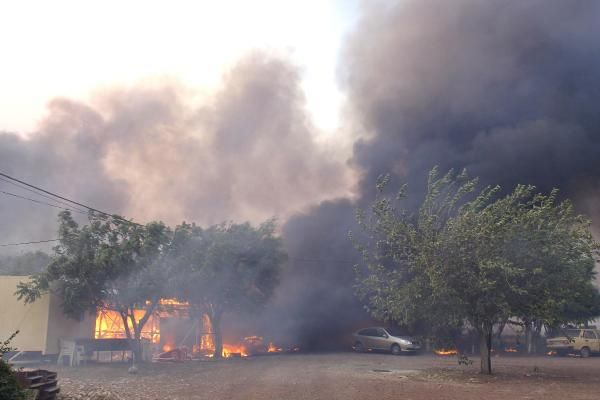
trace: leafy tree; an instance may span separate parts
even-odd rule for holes
[[[487,192],[474,201],[466,203],[449,222],[441,246],[442,262],[436,262],[430,273],[434,278],[432,284],[434,288],[450,298],[464,317],[477,332],[480,340],[481,371],[491,373],[491,350],[494,325],[502,321],[513,313],[511,306],[512,299],[526,294],[525,288],[518,284],[526,278],[526,272],[521,266],[510,261],[511,248],[510,243],[516,232],[519,232],[519,205],[526,195],[518,187],[513,194],[491,202]]]
[[[33,276],[29,282],[23,282],[18,285],[17,295],[26,302],[32,302],[51,289],[62,299],[62,307],[65,314],[75,319],[79,319],[87,312],[95,314],[97,310],[105,308],[114,309],[120,313],[134,354],[134,360],[139,359],[141,331],[156,308],[166,286],[166,276],[161,267],[161,256],[167,251],[170,239],[170,232],[162,223],[150,223],[145,226],[136,225],[119,218],[105,218],[90,214],[90,224],[80,227],[69,212],[60,212],[59,217],[59,245],[55,247],[55,254],[46,271]],[[136,321],[134,310],[139,308],[144,309],[144,315]]]
[[[32,302],[51,289],[62,299],[62,307],[65,314],[74,319],[81,319],[86,312],[94,313],[105,305],[105,299],[109,296],[110,283],[120,277],[124,271],[109,258],[105,256],[107,247],[118,241],[119,236],[128,230],[127,226],[118,222],[108,221],[90,216],[90,224],[79,227],[69,211],[59,212],[59,243],[54,249],[54,255],[51,262],[46,271],[33,276],[28,283],[23,282],[19,284],[17,293],[20,299],[24,299],[26,303]]]
[[[535,316],[546,319],[567,317],[563,311],[581,301],[581,293],[590,294],[593,265],[597,247],[590,234],[588,221],[575,214],[569,202],[557,203],[555,191],[548,196],[535,193],[532,186],[517,186],[513,192],[503,197],[498,196],[499,188],[486,188],[475,195],[477,180],[468,179],[466,172],[456,176],[451,171],[440,179],[435,168],[430,174],[425,198],[417,213],[413,214],[397,206],[407,195],[403,186],[395,200],[382,194],[390,178],[385,178],[378,183],[380,194],[372,206],[370,214],[359,212],[359,222],[368,234],[369,242],[356,245],[366,260],[366,270],[358,270],[357,292],[375,317],[411,326],[424,319],[437,328],[459,326],[464,322],[477,331],[480,340],[481,372],[491,373],[491,345],[494,325],[503,323],[511,316]]]
[[[473,191],[477,181],[471,180],[464,174],[455,177],[450,173],[438,180],[435,169],[430,175],[426,197],[418,212],[414,213],[398,207],[407,197],[407,185],[402,186],[394,198],[383,194],[389,185],[390,178],[386,175],[377,182],[378,196],[368,212],[357,210],[358,224],[366,231],[367,243],[354,242],[365,261],[366,269],[362,270],[356,267],[357,281],[356,290],[359,297],[366,302],[365,307],[375,318],[386,321],[392,321],[413,328],[419,325],[427,325],[435,331],[451,331],[461,326],[465,318],[456,305],[450,302],[451,298],[433,286],[434,261],[440,259],[442,249],[441,245],[449,220],[456,211],[460,201]],[[489,197],[490,193],[481,195],[485,198]]]
[[[596,250],[589,228],[589,221],[581,216],[574,213],[572,204],[567,201],[558,203],[557,198],[558,191],[554,190],[547,196],[533,193],[533,188],[524,188],[529,200],[524,202],[525,208],[521,214],[520,230],[514,234],[510,252],[506,255],[514,263],[522,266],[526,271],[524,278],[518,285],[524,288],[523,295],[514,297],[511,306],[515,316],[519,318],[518,323],[524,328],[528,352],[535,352],[543,326],[554,327],[571,323],[584,323],[595,316],[600,315],[600,297],[592,282],[594,275],[594,254]]]
[[[165,265],[165,260],[169,252],[171,233],[164,224],[152,222],[142,228],[135,226],[128,226],[128,232],[123,233],[119,239],[113,241],[103,250],[102,258],[116,265],[123,271],[118,278],[107,282],[107,295],[104,302],[109,308],[119,312],[122,319],[126,335],[130,341],[132,350],[134,356],[133,361],[141,360],[141,346],[142,330],[150,318],[160,306],[160,299],[167,297],[168,283],[168,271]],[[136,310],[143,310],[141,316],[136,316]]]
[[[286,258],[282,248],[281,239],[275,235],[275,223],[272,219],[255,228],[248,223],[241,224],[224,223],[204,229],[195,225],[184,224],[176,228],[173,243],[173,254],[175,266],[175,284],[181,300],[189,302],[192,311],[196,316],[206,314],[212,324],[215,348],[214,357],[221,358],[223,348],[221,326],[221,321],[224,314],[231,311],[252,311],[264,304],[271,295],[278,281],[281,267]]]

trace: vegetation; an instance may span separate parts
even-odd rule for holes
[[[59,245],[55,247],[55,254],[46,271],[33,276],[31,281],[19,283],[17,295],[27,303],[35,301],[43,294],[52,289],[62,300],[62,308],[66,315],[75,319],[81,319],[86,312],[95,314],[98,309],[109,308],[119,312],[123,320],[127,336],[131,341],[131,346],[134,358],[139,360],[141,332],[145,324],[154,311],[166,288],[165,273],[160,262],[162,254],[168,249],[170,238],[169,230],[161,223],[154,222],[143,226],[130,223],[119,218],[105,218],[90,214],[90,224],[80,227],[68,211],[59,213]],[[134,309],[144,309],[143,317],[136,319],[134,314]]]
[[[66,315],[79,320],[86,312],[95,313],[99,309],[110,309],[119,312],[136,361],[141,359],[141,333],[146,323],[159,307],[161,299],[172,298],[189,302],[193,316],[198,317],[206,313],[212,324],[215,336],[215,357],[221,357],[222,347],[220,325],[223,314],[232,310],[251,311],[265,302],[272,293],[278,281],[280,268],[285,259],[280,239],[274,235],[275,221],[268,221],[255,229],[249,224],[220,224],[204,229],[196,225],[182,224],[173,232],[162,223],[154,222],[142,226],[117,218],[105,218],[90,214],[90,225],[79,226],[68,211],[59,214],[59,245],[55,247],[55,254],[46,270],[33,276],[31,281],[19,283],[17,295],[26,302],[32,302],[51,289],[62,299],[62,307]]]
[[[207,314],[213,327],[215,348],[214,357],[218,358],[222,356],[222,339],[220,323],[224,314],[231,311],[251,311],[263,304],[271,295],[278,282],[281,267],[286,257],[282,249],[281,239],[274,235],[275,225],[272,219],[255,228],[248,223],[242,224],[225,223],[204,229],[195,225],[183,224],[176,229],[173,246],[174,264],[176,269],[174,283],[178,299],[189,302],[192,312],[196,315]]]
[[[466,323],[477,332],[480,340],[481,372],[492,373],[490,356],[493,327],[517,316],[528,326],[563,323],[598,314],[597,291],[592,284],[594,263],[598,248],[591,235],[588,220],[574,213],[572,205],[568,201],[558,202],[556,190],[548,195],[536,193],[533,186],[517,186],[513,192],[501,198],[498,187],[486,188],[476,193],[477,180],[468,178],[466,172],[456,175],[451,171],[440,179],[435,168],[430,174],[425,199],[415,214],[400,206],[407,195],[406,186],[402,187],[395,199],[384,194],[389,182],[389,176],[378,181],[379,195],[368,212],[358,212],[358,219],[368,236],[367,243],[356,243],[366,262],[366,269],[357,269],[357,291],[374,317],[410,326],[425,323],[441,331],[458,327]]]
[[[171,233],[163,223],[151,223],[143,227],[129,225],[121,237],[109,246],[107,250],[107,257],[120,267],[121,272],[118,278],[108,282],[109,289],[105,301],[108,307],[118,312],[122,318],[126,336],[131,342],[134,363],[142,359],[141,336],[143,328],[158,308],[161,299],[167,297],[168,283],[168,271],[164,262],[169,252]],[[141,314],[136,315],[136,310],[142,310]]]
[[[10,345],[10,343],[18,333],[18,330],[6,340],[0,343],[0,400],[23,400],[27,397],[25,391],[20,387],[14,374],[10,367],[3,359],[4,354],[14,350]]]

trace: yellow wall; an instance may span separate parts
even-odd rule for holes
[[[0,341],[6,340],[16,329],[20,331],[11,345],[19,350],[28,351],[41,351],[45,354],[57,354],[59,350],[58,345],[59,339],[93,338],[93,333],[95,320],[93,316],[86,315],[82,321],[77,321],[67,318],[62,312],[60,305],[60,300],[57,296],[48,294],[44,295],[33,303],[25,305],[23,301],[18,301],[14,294],[17,288],[17,284],[22,281],[27,281],[28,277],[16,276],[0,276]]]
[[[21,276],[0,276],[0,340],[4,341],[13,333],[17,330],[21,331],[11,343],[11,345],[19,350],[34,351],[45,351],[46,345],[46,336],[48,321],[48,313],[50,300],[48,295],[43,296],[34,303],[25,305],[23,301],[18,301],[14,294],[17,288],[19,282],[28,280],[28,278]]]

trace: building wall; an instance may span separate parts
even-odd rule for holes
[[[48,327],[44,352],[47,354],[57,354],[59,351],[59,339],[78,339],[82,338],[89,339],[94,339],[95,316],[87,313],[83,316],[82,320],[78,321],[67,317],[63,314],[61,306],[61,299],[52,293],[49,297],[49,312]]]
[[[31,304],[25,305],[23,301],[19,301],[15,295],[18,283],[22,281],[27,281],[28,277],[18,276],[0,276],[0,340],[3,341],[18,329],[19,333],[11,344],[11,346],[23,351],[40,351],[46,354],[57,354],[59,350],[59,339],[93,338],[93,333],[95,320],[94,316],[86,315],[82,321],[76,321],[68,318],[62,313],[60,300],[56,295],[46,294]]]
[[[19,301],[14,294],[17,288],[17,284],[22,281],[26,281],[29,278],[21,276],[0,276],[0,340],[4,341],[13,333],[19,329],[19,333],[10,345],[20,350],[31,351],[45,351],[46,347],[46,335],[48,323],[49,306],[50,300],[48,295],[43,296],[34,303],[25,305],[23,301]]]

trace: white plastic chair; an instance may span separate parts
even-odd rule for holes
[[[67,357],[68,359],[68,366],[75,366],[79,365],[79,359],[75,341],[71,340],[59,339],[59,345],[60,349],[57,362],[58,365],[64,365],[64,358]]]

